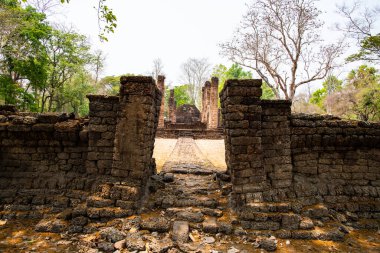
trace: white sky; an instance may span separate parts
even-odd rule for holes
[[[231,38],[242,17],[246,10],[246,4],[249,0],[110,0],[106,2],[114,11],[118,19],[116,33],[108,35],[109,42],[100,43],[97,36],[98,28],[96,12],[93,7],[97,0],[72,0],[64,9],[62,17],[54,17],[61,19],[77,28],[79,32],[90,37],[95,48],[99,48],[105,52],[107,56],[105,69],[102,75],[118,75],[126,73],[145,74],[151,72],[154,58],[161,58],[164,65],[164,70],[167,84],[176,85],[180,84],[180,65],[190,57],[197,58],[207,58],[212,66],[221,63],[228,66],[232,63],[220,56],[218,44]],[[321,0],[317,5],[323,12],[321,18],[325,23],[325,29],[324,36],[327,41],[337,38],[338,34],[330,29],[339,18],[335,13],[336,4],[340,4],[343,0]],[[377,3],[377,0],[366,0],[365,3],[371,6]],[[349,66],[340,71],[345,73]],[[353,0],[345,0],[348,5]]]

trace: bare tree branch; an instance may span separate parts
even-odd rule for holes
[[[336,66],[335,61],[342,54],[343,44],[339,42],[332,45],[324,45],[320,35],[320,31],[323,24],[318,18],[320,11],[314,6],[315,0],[256,0],[248,9],[247,13],[243,18],[241,25],[230,42],[221,44],[222,54],[226,56],[231,60],[256,71],[260,77],[266,81],[268,85],[275,93],[277,98],[283,97],[287,99],[292,99],[297,88],[302,85],[317,80],[322,79]]]

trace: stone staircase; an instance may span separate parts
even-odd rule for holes
[[[249,203],[238,211],[233,211],[229,204],[227,192],[223,189],[229,189],[230,183],[220,180],[227,175],[219,176],[215,173],[206,175],[192,174],[190,170],[187,174],[171,172],[161,173],[162,183],[155,186],[142,212],[150,219],[155,216],[165,217],[170,223],[186,221],[191,229],[196,229],[204,233],[210,234],[241,235],[269,236],[273,235],[282,239],[313,239],[339,241],[343,239],[348,230],[343,224],[334,218],[326,207],[320,205],[301,207],[296,203],[285,202],[265,203]],[[171,178],[171,181],[164,182],[165,177]]]

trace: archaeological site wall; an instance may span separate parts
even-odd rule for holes
[[[0,107],[0,215],[8,218],[17,215],[30,217],[41,216],[46,209],[52,207],[56,211],[66,208],[79,208],[91,218],[127,215],[137,208],[138,202],[144,194],[146,184],[149,176],[155,173],[155,164],[152,156],[162,94],[157,88],[153,79],[149,77],[123,77],[121,81],[120,96],[87,95],[90,101],[90,111],[89,118],[76,119],[63,114],[59,115],[55,114],[18,113],[11,107]]]
[[[380,218],[380,124],[343,120],[331,116],[291,114],[291,103],[287,101],[279,101],[261,100],[261,80],[228,80],[220,96],[221,100],[226,148],[226,159],[228,170],[232,177],[233,189],[233,197],[236,206],[243,208],[256,203],[290,202],[302,207],[321,203],[337,211],[347,211],[355,213],[364,218]]]

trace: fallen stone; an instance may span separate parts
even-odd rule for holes
[[[213,237],[205,237],[203,240],[203,242],[209,244],[213,244],[215,242],[215,238]]]
[[[106,252],[113,252],[115,248],[114,247],[113,243],[107,242],[102,242],[98,243],[98,249],[99,249]]]
[[[245,230],[241,227],[236,227],[234,231],[234,235],[240,236],[243,235],[247,235],[247,231]]]
[[[185,243],[188,241],[189,235],[189,225],[187,221],[175,221],[173,224],[173,232],[172,236],[173,240],[178,242],[181,243]]]
[[[114,246],[115,249],[120,250],[124,248],[125,248],[125,239],[123,240],[121,240],[115,243]]]
[[[215,217],[209,217],[209,218],[205,220],[202,224],[203,230],[206,233],[214,233],[214,234],[218,233],[218,230],[219,228]]]
[[[314,228],[314,224],[312,220],[308,217],[303,217],[300,223],[299,228],[302,229],[312,229]]]
[[[232,234],[233,230],[233,226],[229,223],[225,222],[219,222],[219,233],[222,233],[228,235]]]
[[[114,243],[119,241],[125,238],[126,234],[123,232],[119,230],[112,227],[108,227],[101,230],[100,231],[100,236],[104,239],[110,242]]]
[[[142,220],[140,224],[141,229],[146,230],[148,230],[152,232],[168,232],[170,229],[170,221],[162,217],[156,218],[158,217],[154,217],[144,220]]]
[[[83,216],[80,216],[73,218],[71,221],[72,224],[78,226],[83,226],[87,225],[88,221],[88,218]]]
[[[282,216],[282,227],[285,229],[294,230],[298,229],[300,224],[301,218],[299,215],[295,214],[287,214]]]
[[[174,244],[172,240],[168,237],[164,237],[163,239],[157,240],[153,240],[153,241],[149,243],[149,250],[154,253],[158,253],[169,252],[170,249],[174,247]]]
[[[227,252],[228,253],[236,253],[241,252],[239,250],[234,247],[232,247],[228,249]]]
[[[142,238],[138,233],[129,233],[125,239],[125,244],[126,248],[130,251],[135,251],[133,250],[140,251],[144,251],[146,247],[145,243]]]
[[[277,241],[275,237],[273,236],[272,236],[268,238],[262,237],[258,237],[256,240],[256,241],[259,245],[259,247],[268,251],[275,251],[277,248]]]
[[[60,233],[66,231],[68,227],[68,223],[66,221],[58,219],[54,219],[48,220],[43,219],[36,225],[35,230],[37,232],[45,232]]]
[[[354,213],[350,212],[346,212],[346,216],[348,220],[354,221],[358,221],[359,219],[358,215]]]
[[[129,230],[133,228],[137,228],[138,229],[140,228],[141,218],[137,216],[137,217],[130,218],[124,219],[123,220],[123,224],[122,229],[125,230]]]
[[[165,183],[169,183],[174,181],[174,174],[172,173],[165,173],[163,179],[163,180]]]

